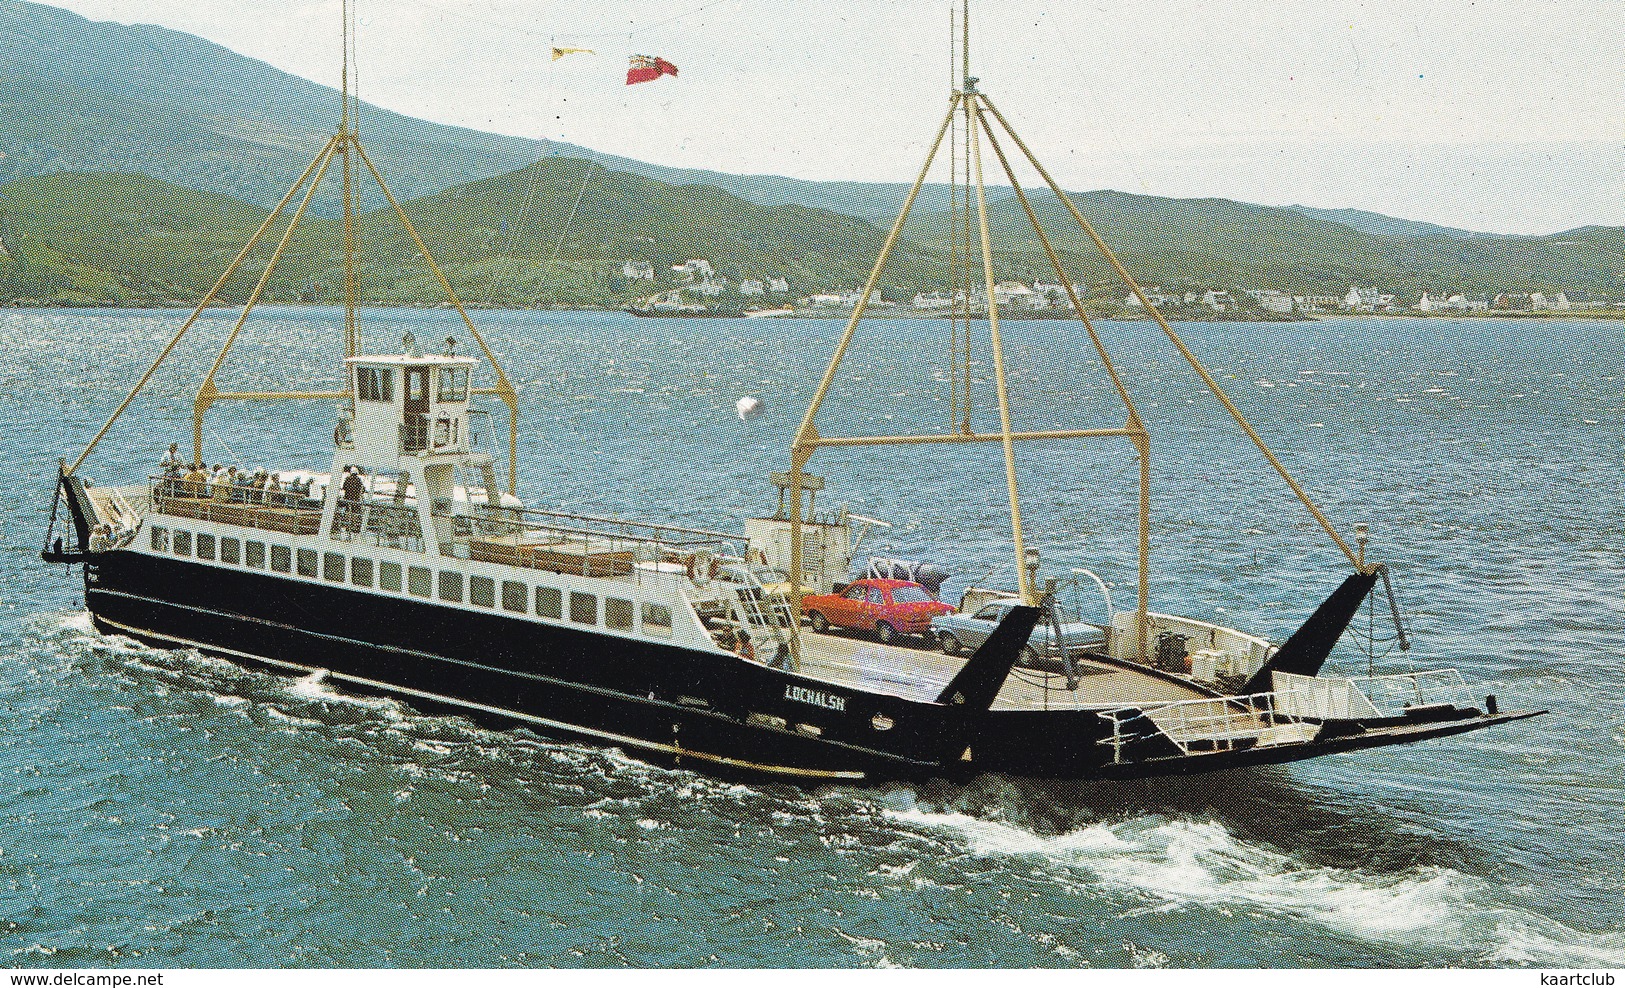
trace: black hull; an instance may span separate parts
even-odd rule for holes
[[[1041,778],[1124,778],[1199,772],[1289,760],[1470,730],[1511,716],[1407,727],[1405,738],[1365,732],[1306,745],[1186,754],[1159,736],[1141,745],[1124,763],[1113,762],[1106,721],[1090,710],[988,710],[925,702],[842,687],[706,651],[352,590],[342,586],[120,551],[103,554],[85,568],[86,602],[99,629],[163,647],[187,647],[300,675],[322,670],[338,685],[516,722],[548,735],[619,747],[638,758],[728,776],[766,776],[808,784],[968,778],[985,772]]]

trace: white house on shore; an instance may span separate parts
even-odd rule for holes
[[[692,281],[698,278],[708,282],[714,274],[713,266],[705,259],[691,259],[680,265],[673,265],[671,269],[675,274],[682,276],[685,281]]]
[[[629,280],[654,280],[655,274],[652,264],[648,262],[630,260],[623,263],[621,273],[622,278]]]

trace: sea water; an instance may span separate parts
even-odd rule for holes
[[[181,319],[170,312],[11,311],[0,315],[0,427],[6,431],[0,653],[0,964],[186,966],[1064,966],[1625,965],[1625,659],[1625,472],[1622,468],[1622,334],[1617,322],[1428,319],[1180,326],[1222,385],[1340,529],[1371,523],[1370,557],[1390,564],[1415,647],[1399,652],[1384,610],[1362,615],[1332,661],[1344,673],[1454,666],[1505,709],[1550,708],[1550,715],[1460,737],[1279,767],[1133,784],[1043,783],[1017,779],[865,788],[741,785],[650,766],[621,753],[502,730],[182,651],[155,650],[91,630],[77,576],[39,562],[57,456],[76,454]],[[534,505],[726,529],[777,504],[770,484],[843,325],[831,320],[639,320],[616,313],[474,313],[521,394],[519,493]],[[1100,327],[1153,438],[1152,606],[1284,638],[1347,573],[1347,563],[1152,325],[1134,322]],[[866,536],[865,551],[950,564],[949,598],[965,586],[1015,583],[1000,445],[820,452],[807,468],[830,479],[818,502],[893,523]],[[1133,606],[1137,460],[1124,439],[1026,443],[1018,474],[1029,539],[1049,576],[1086,566],[1112,583],[1117,607]],[[962,418],[961,381],[940,323],[865,321],[817,424],[824,436],[946,431]],[[1119,427],[1126,416],[1080,326],[1033,321],[1004,326],[1016,428]],[[123,483],[152,471],[171,440],[188,446],[193,390],[232,320],[211,312],[85,465],[93,479]],[[325,390],[339,386],[336,312],[266,310],[224,365],[221,388]],[[335,409],[309,402],[216,405],[203,438],[210,462],[325,469]],[[395,352],[403,331],[479,353],[460,321],[447,312],[367,311],[362,322],[370,347]],[[971,426],[996,429],[997,402],[984,341],[969,367]],[[766,402],[766,414],[741,422],[734,404],[748,394]],[[1098,592],[1066,589],[1099,618]]]

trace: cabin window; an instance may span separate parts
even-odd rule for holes
[[[154,527],[150,528],[151,548],[157,551],[168,551],[169,546],[168,533],[168,529],[164,527]]]
[[[174,533],[173,545],[175,554],[181,556],[189,556],[191,553],[191,532],[180,530],[176,530]]]
[[[393,401],[394,368],[356,367],[356,390],[359,400],[388,403]]]
[[[358,586],[369,587],[373,586],[373,561],[367,558],[359,557],[354,557],[350,560],[351,578],[351,583]]]
[[[668,638],[672,633],[672,613],[669,606],[645,602],[642,607],[643,633],[650,635]]]
[[[577,592],[570,592],[570,620],[576,623],[596,625],[598,621],[597,597],[593,594]]]
[[[493,578],[478,576],[471,576],[469,580],[469,602],[477,606],[491,608],[495,607],[495,582]]]
[[[463,574],[452,571],[439,571],[439,596],[441,600],[452,602],[463,602]]]
[[[605,623],[608,628],[620,630],[632,630],[634,626],[635,612],[634,604],[628,600],[613,598],[605,598]]]
[[[208,533],[198,533],[196,539],[196,558],[211,560],[215,558],[215,536]]]
[[[379,567],[379,589],[398,593],[402,588],[402,569],[401,564],[392,562],[380,562]]]
[[[241,544],[239,539],[231,537],[222,537],[219,541],[219,558],[221,562],[235,565],[240,562],[240,554]]]
[[[409,566],[408,571],[408,592],[415,596],[428,597],[432,596],[431,572],[427,567]]]
[[[504,581],[502,587],[502,607],[510,612],[524,613],[527,609],[527,600],[528,592],[525,584],[513,581]]]
[[[245,563],[247,567],[265,569],[266,561],[265,545],[259,542],[251,541],[245,545]]]
[[[296,567],[298,575],[306,577],[315,578],[318,574],[318,555],[315,550],[301,548],[296,551]]]
[[[343,554],[333,553],[325,553],[323,561],[323,575],[326,580],[334,582],[344,582],[346,574],[346,558]]]
[[[290,548],[285,546],[272,545],[270,549],[271,567],[275,572],[289,573],[292,567],[292,554]]]
[[[438,402],[463,402],[468,400],[468,392],[469,372],[467,368],[442,368],[440,372]]]
[[[562,597],[559,589],[548,587],[537,587],[535,593],[535,609],[538,616],[557,620],[562,618]]]

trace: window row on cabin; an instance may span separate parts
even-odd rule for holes
[[[150,538],[152,550],[260,569],[283,573],[399,593],[457,603],[466,601],[474,606],[523,613],[533,612],[539,617],[587,625],[599,625],[599,597],[595,594],[543,586],[532,587],[522,582],[442,570],[303,548],[299,549],[230,537],[152,526]],[[633,631],[639,610],[632,600],[607,596],[603,600],[603,626],[616,630]],[[665,637],[672,633],[672,612],[669,606],[646,602],[641,607],[641,625],[643,633]]]
[[[360,366],[355,369],[357,397],[364,401],[389,403],[393,401],[394,383],[396,379],[395,368]],[[469,394],[469,370],[465,367],[440,368],[438,379],[439,385],[437,400],[442,403],[467,401]]]

